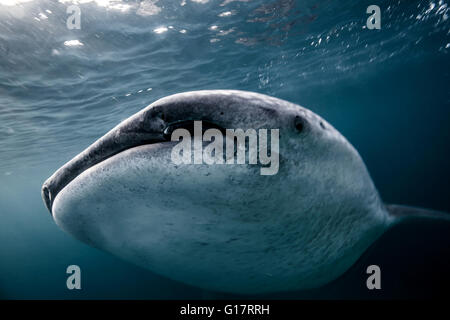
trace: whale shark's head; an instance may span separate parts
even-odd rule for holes
[[[226,90],[181,93],[160,99],[118,125],[54,173],[42,186],[42,196],[55,221],[61,228],[83,241],[176,280],[214,290],[249,293],[312,288],[328,282],[344,272],[384,229],[386,217],[383,207],[364,164],[355,149],[326,121],[309,110],[285,101],[256,93]],[[202,121],[202,134],[211,129],[225,134],[230,129],[256,130],[257,150],[261,152],[261,132],[275,130],[279,135],[279,148],[274,150],[275,138],[269,136],[272,160],[278,160],[275,170],[261,175],[261,169],[268,166],[261,161],[250,163],[248,154],[251,141],[248,137],[245,164],[227,164],[227,160],[236,160],[238,149],[229,154],[224,151],[224,163],[180,163],[173,160],[173,150],[180,142],[171,141],[178,128],[195,135],[195,121]]]

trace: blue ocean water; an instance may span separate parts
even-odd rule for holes
[[[382,197],[386,202],[412,205],[450,212],[450,168],[448,164],[450,145],[450,74],[450,13],[447,1],[375,1],[381,9],[381,30],[366,29],[367,8],[374,1],[290,0],[146,0],[142,1],[84,0],[0,0],[0,298],[30,298],[201,298],[213,295],[156,275],[78,242],[57,228],[44,206],[40,196],[41,183],[58,168],[118,123],[159,98],[183,91],[206,89],[239,89],[264,93],[303,105],[327,119],[355,146],[363,158]],[[437,236],[450,230],[425,224],[421,230],[414,226],[387,237],[374,255],[389,267],[398,257],[421,248],[424,254],[413,257],[411,274],[426,274],[430,269],[421,265],[448,266],[448,258],[440,258],[443,249],[435,246],[447,238]],[[325,292],[293,293],[288,297],[373,297],[353,282],[365,284],[364,275],[352,275]],[[406,281],[388,275],[394,284],[386,297],[431,296],[434,286],[422,279],[413,295]],[[77,263],[82,269],[83,287],[81,291],[67,291],[65,267]],[[66,8],[76,4],[81,10],[81,29],[68,29]]]

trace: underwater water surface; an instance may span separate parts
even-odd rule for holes
[[[183,91],[210,89],[236,89],[254,91],[290,101],[310,109],[325,118],[351,142],[362,156],[383,200],[388,203],[404,204],[450,212],[450,58],[450,12],[447,1],[423,1],[243,0],[149,0],[137,1],[81,0],[0,0],[0,299],[43,299],[126,298],[149,299],[236,297],[217,293],[211,293],[164,278],[79,242],[58,228],[46,210],[40,195],[41,185],[53,172],[117,124],[159,98]],[[404,298],[444,296],[450,277],[446,272],[450,265],[450,226],[428,222],[413,222],[389,231],[356,266],[335,283],[321,289],[266,296],[272,298]],[[370,293],[365,286],[367,264],[379,264],[383,272],[383,291]],[[67,290],[65,269],[70,264],[80,265],[82,272],[82,290]],[[381,9],[381,30],[368,30],[366,7],[376,3]],[[66,8],[76,4],[81,10],[81,29],[68,29]]]

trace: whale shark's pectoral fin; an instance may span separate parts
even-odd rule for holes
[[[407,219],[433,219],[443,221],[450,223],[450,214],[448,213],[426,209],[420,208],[401,205],[387,204],[386,208],[393,219],[394,224],[401,222]]]

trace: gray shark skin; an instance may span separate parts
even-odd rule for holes
[[[317,288],[336,279],[352,266],[365,251],[391,226],[409,217],[429,217],[448,220],[448,215],[421,209],[384,205],[359,154],[343,136],[323,119],[309,110],[292,103],[257,93],[231,90],[212,90],[181,93],[160,99],[118,125],[54,173],[42,186],[42,198],[58,226],[81,241],[172,279],[209,290],[243,294],[256,294]],[[175,164],[171,161],[171,151],[176,142],[169,141],[172,129],[194,120],[201,120],[215,128],[280,129],[279,172],[275,175],[259,175],[259,165]]]

